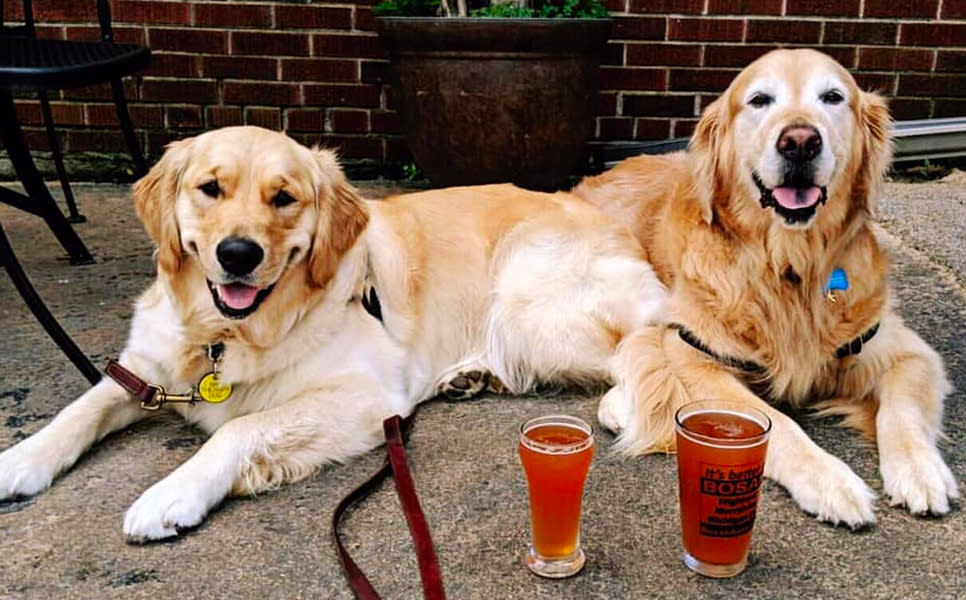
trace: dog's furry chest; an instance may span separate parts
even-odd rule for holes
[[[720,353],[755,362],[765,368],[768,394],[774,399],[798,404],[816,395],[818,381],[828,381],[838,371],[848,368],[853,359],[837,359],[835,350],[860,336],[879,321],[887,306],[886,271],[878,266],[878,257],[859,255],[842,259],[842,274],[848,281],[846,289],[828,290],[829,276],[813,268],[796,270],[786,264],[775,268],[771,263],[736,260],[716,265],[714,274],[707,273],[680,282],[677,313],[700,330],[698,334],[707,345]],[[731,282],[745,282],[740,286],[730,286]],[[700,319],[691,311],[699,309]]]
[[[390,404],[396,404],[404,412],[406,395],[400,375],[403,353],[389,337],[381,324],[355,303],[323,304],[310,311],[272,345],[255,344],[242,329],[197,327],[186,324],[162,287],[156,285],[147,291],[139,301],[122,361],[151,383],[161,385],[173,393],[185,393],[214,367],[207,353],[207,344],[221,341],[224,345],[218,367],[222,382],[233,385],[232,395],[222,403],[174,404],[172,408],[210,433],[232,418],[271,409],[298,398],[321,397],[330,391],[360,377],[372,383],[367,393],[384,396]]]

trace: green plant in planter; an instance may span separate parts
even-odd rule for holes
[[[466,0],[457,0],[457,8],[455,14],[449,4],[449,0],[383,0],[372,8],[376,16],[460,16],[510,18],[606,18],[610,15],[601,0],[549,0],[474,2],[467,4]]]
[[[438,16],[441,9],[440,0],[383,0],[373,7],[373,11],[376,16]]]

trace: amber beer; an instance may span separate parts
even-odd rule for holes
[[[709,577],[730,577],[738,574],[745,569],[755,520],[771,422],[763,412],[735,402],[711,400],[688,404],[677,411],[676,421],[681,522],[685,564],[694,571]]]
[[[560,578],[576,574],[583,567],[585,557],[580,545],[580,527],[581,505],[584,486],[594,452],[594,440],[592,428],[582,420],[571,416],[553,415],[529,420],[521,426],[518,449],[522,466],[527,478],[530,502],[532,543],[524,559],[530,570],[543,577]]]

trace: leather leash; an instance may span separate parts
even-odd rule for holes
[[[405,445],[412,425],[413,415],[404,420],[398,414],[383,421],[383,425],[386,438],[387,456],[382,466],[365,481],[340,501],[332,517],[332,533],[343,569],[350,587],[358,600],[382,600],[365,574],[352,558],[342,542],[339,532],[339,525],[346,510],[369,495],[384,479],[391,472],[395,481],[397,491],[415,548],[424,592],[425,600],[446,600],[442,578],[427,522],[419,504],[414,482],[406,460]]]
[[[340,561],[350,586],[358,600],[381,600],[368,578],[351,557],[341,540],[339,533],[339,524],[346,510],[369,495],[391,471],[415,548],[424,591],[424,600],[442,600],[446,598],[441,575],[428,524],[420,506],[414,482],[407,463],[405,447],[413,421],[413,415],[404,420],[397,414],[383,421],[387,452],[387,456],[382,466],[364,482],[340,501],[333,515],[331,526]],[[163,387],[150,384],[112,359],[104,372],[126,391],[139,400],[143,409],[157,410],[166,402],[196,402],[196,393],[176,395],[166,393]]]

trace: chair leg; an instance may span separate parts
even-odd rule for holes
[[[86,218],[78,212],[74,196],[68,180],[59,141],[54,128],[54,122],[47,92],[41,90],[39,96],[45,126],[55,168],[65,199],[68,209],[67,222],[72,223],[81,223],[86,222]]]
[[[135,171],[135,175],[140,178],[147,174],[148,169],[146,161],[143,155],[133,127],[124,93],[123,83],[119,78],[111,82],[114,100],[118,116],[119,123],[134,164]]]
[[[0,260],[17,290],[35,316],[47,333],[91,384],[97,383],[101,377],[100,373],[64,330],[50,312],[30,282],[18,261],[1,225],[0,226]]]
[[[48,190],[31,157],[20,126],[12,96],[9,90],[0,89],[0,139],[2,139],[9,158],[18,177],[31,201],[37,205],[38,211],[69,256],[72,265],[91,264],[94,260],[84,244],[68,222]]]

